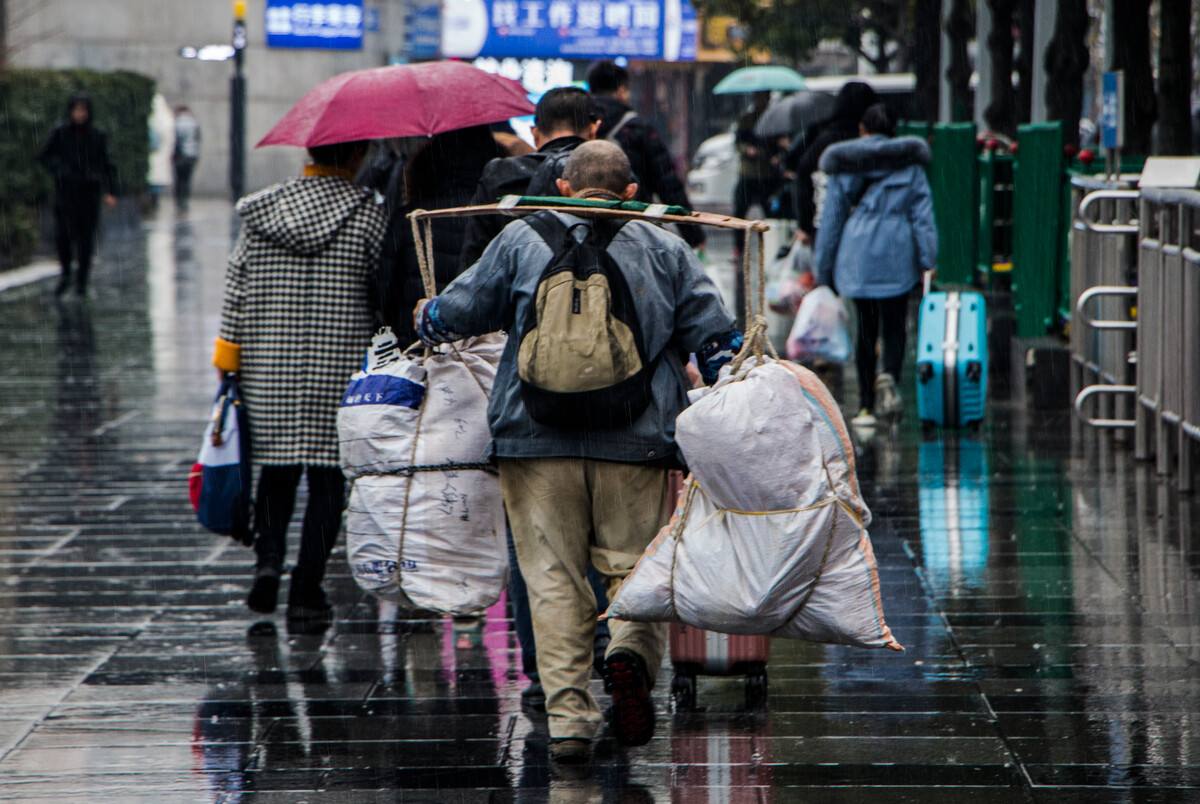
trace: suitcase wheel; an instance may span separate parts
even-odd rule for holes
[[[671,694],[675,712],[695,711],[697,696],[697,680],[695,675],[677,671],[673,677],[671,685]]]
[[[745,701],[747,710],[754,711],[762,710],[766,707],[768,692],[768,680],[766,668],[763,666],[746,675],[745,683]]]

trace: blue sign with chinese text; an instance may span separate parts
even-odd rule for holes
[[[443,3],[442,52],[443,57],[547,58],[587,59],[624,57],[634,59],[677,61],[694,58],[696,33],[695,14],[688,0],[447,0]]]
[[[364,26],[363,0],[339,0],[335,2],[299,2],[295,0],[267,0],[265,10],[265,31],[267,47],[357,50],[362,49]]]

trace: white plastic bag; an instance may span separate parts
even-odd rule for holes
[[[792,360],[812,360],[817,359],[839,363],[848,361],[852,352],[847,313],[841,300],[828,286],[821,286],[805,295],[787,341],[787,357]]]
[[[697,628],[726,633],[759,634],[900,650],[883,617],[877,568],[867,530],[871,515],[859,493],[850,440],[837,404],[814,373],[794,364],[766,359],[759,365],[748,364],[707,391],[677,419],[680,448],[694,474],[672,521],[657,536],[617,594],[607,614],[613,618],[642,621],[678,621]],[[770,507],[758,508],[717,503],[721,501],[767,502]],[[739,448],[732,444],[738,437],[751,442]]]
[[[811,248],[795,240],[786,254],[776,259],[769,269],[767,275],[768,279],[765,291],[767,307],[770,311],[781,315],[792,316],[796,314],[803,299],[811,287]]]
[[[497,477],[487,464],[490,439],[486,410],[504,340],[500,335],[466,340],[426,357],[401,355],[389,330],[374,338],[365,368],[352,378],[338,413],[340,458],[345,474],[353,480],[346,520],[348,560],[355,580],[365,590],[409,606],[457,615],[479,612],[496,601],[507,580],[507,552],[502,498]]]

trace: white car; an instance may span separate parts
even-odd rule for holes
[[[687,177],[687,190],[692,207],[696,209],[729,214],[732,210],[733,192],[738,179],[738,161],[734,133],[729,131],[707,139],[700,145],[693,159],[693,166]]]

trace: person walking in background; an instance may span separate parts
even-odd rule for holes
[[[744,218],[756,204],[762,211],[762,216],[766,217],[770,209],[770,200],[777,188],[781,173],[777,158],[773,153],[773,143],[761,140],[754,132],[756,124],[769,105],[770,92],[758,92],[753,95],[752,108],[739,117],[735,131],[735,142],[739,158],[739,174],[733,197],[734,217]],[[745,307],[746,289],[742,272],[738,269],[735,273],[735,304],[740,324],[747,327],[750,323],[740,321]],[[735,233],[735,262],[740,263],[745,247],[745,233],[738,229]]]
[[[596,137],[614,142],[620,146],[629,160],[639,188],[636,200],[646,202],[657,201],[690,209],[690,202],[671,155],[658,130],[631,108],[630,73],[610,59],[592,63],[586,74],[587,83],[602,117]],[[693,225],[679,225],[678,232],[691,247],[698,249],[706,245],[703,227]]]
[[[374,330],[374,280],[387,219],[374,193],[352,182],[368,143],[353,142],[309,148],[312,161],[302,176],[247,196],[236,204],[242,227],[229,260],[220,330],[212,362],[222,372],[238,372],[249,418],[253,461],[260,472],[255,509],[256,573],[247,602],[252,611],[267,613],[274,611],[286,552],[286,538],[301,475],[307,473],[309,495],[298,558],[292,570],[287,609],[289,624],[325,626],[332,612],[322,587],[326,564],[340,529],[345,494],[344,479],[339,466],[336,414],[348,378],[359,366]]]
[[[500,155],[500,148],[487,125],[445,132],[434,136],[407,161],[403,174],[404,204],[391,210],[379,268],[380,307],[383,320],[393,331],[402,345],[406,347],[416,340],[411,313],[413,307],[425,294],[420,276],[415,243],[408,213],[417,209],[432,210],[465,206],[470,202],[485,166]],[[439,218],[433,222],[434,269],[438,288],[444,287],[469,266],[461,261],[461,248],[467,228],[467,217]]]
[[[545,92],[535,108],[533,135],[537,149],[532,153],[495,159],[486,165],[470,204],[475,205],[494,203],[505,195],[533,195],[531,187],[538,176],[537,190],[556,195],[555,181],[560,177],[567,158],[578,145],[595,138],[600,122],[599,114],[590,95],[577,87],[558,87]],[[506,216],[471,216],[467,222],[460,260],[463,266],[469,267],[479,259],[488,245],[512,219]]]
[[[867,108],[860,125],[861,138],[828,147],[820,161],[820,169],[829,177],[814,259],[817,284],[833,287],[838,293],[853,300],[858,315],[857,368],[861,411],[852,421],[859,426],[872,426],[877,417],[898,418],[904,407],[898,388],[905,352],[909,292],[920,282],[920,270],[933,271],[937,264],[937,236],[930,188],[924,171],[931,157],[926,141],[913,137],[894,138],[895,121],[883,103]],[[882,341],[883,372],[877,376],[877,341]]]
[[[201,130],[198,122],[187,105],[179,105],[175,111],[175,140],[172,155],[172,162],[174,174],[174,190],[176,207],[181,211],[187,211],[190,199],[192,177],[200,155]]]
[[[735,131],[735,141],[739,157],[739,179],[734,191],[734,217],[744,218],[753,206],[758,205],[765,215],[769,210],[771,197],[778,187],[781,174],[773,143],[761,139],[754,133],[755,126],[769,104],[770,92],[758,92],[753,95],[752,108],[739,117]],[[739,235],[739,251],[742,246],[743,238]]]
[[[54,179],[54,212],[57,252],[62,271],[55,293],[59,297],[71,286],[73,258],[79,268],[75,276],[76,290],[80,296],[85,296],[93,256],[102,200],[109,207],[115,207],[115,170],[109,156],[106,135],[93,125],[93,111],[91,99],[83,93],[71,96],[67,106],[67,119],[53,129],[38,158]]]
[[[867,109],[879,102],[878,96],[867,83],[852,81],[843,85],[836,98],[832,117],[820,130],[794,162],[796,176],[797,238],[805,243],[813,244],[816,238],[816,226],[820,219],[819,202],[823,199],[825,183],[823,175],[818,175],[821,157],[827,148],[833,144],[858,137],[860,123]]]
[[[703,375],[710,383],[740,345],[741,338],[715,287],[684,240],[643,220],[612,226],[574,216],[545,212],[510,224],[474,267],[416,311],[419,335],[429,345],[515,326],[498,369],[489,416],[504,498],[531,604],[539,674],[545,688],[552,758],[558,762],[587,763],[603,717],[589,689],[596,624],[596,598],[586,576],[590,563],[604,576],[611,597],[671,512],[667,469],[677,462],[673,422],[688,400],[681,354],[697,353]],[[638,353],[657,356],[648,366],[650,397],[646,408],[626,420],[600,425],[569,403],[578,426],[560,427],[526,404],[517,361],[536,300],[540,318],[544,273],[559,255],[540,232],[559,232],[562,238],[584,238],[590,228],[597,238],[589,248],[603,249],[623,278],[644,340]],[[613,621],[605,663],[605,681],[612,698],[612,733],[624,745],[645,745],[655,730],[655,712],[650,693],[662,660],[666,632],[663,624]],[[579,145],[568,162],[558,188],[562,196],[628,200],[636,196],[629,160],[615,143],[599,141]],[[585,302],[580,308],[595,316],[599,308]],[[577,366],[559,366],[546,369],[571,371]]]

